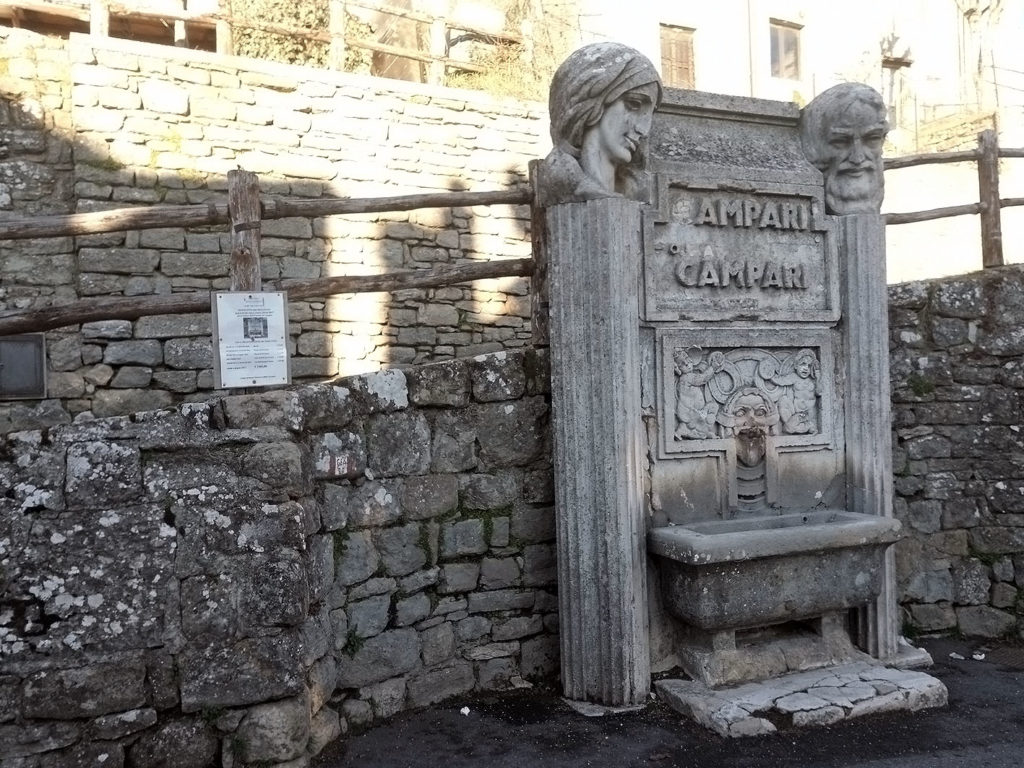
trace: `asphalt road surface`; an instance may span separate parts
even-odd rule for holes
[[[896,768],[1024,768],[1024,646],[947,640],[923,641],[936,663],[928,672],[947,684],[950,702],[947,707],[923,712],[874,715],[822,728],[789,731],[761,737],[726,740],[681,717],[660,703],[653,703],[642,711],[596,718],[580,716],[553,693],[531,691],[458,698],[429,710],[403,714],[331,746],[313,763],[318,768],[418,768],[437,766],[448,768],[641,768]],[[982,661],[971,657],[975,652],[986,654]],[[459,712],[468,705],[468,716]]]

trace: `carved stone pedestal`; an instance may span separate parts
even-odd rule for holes
[[[649,647],[646,616],[644,532],[641,483],[640,356],[638,321],[638,278],[642,241],[641,204],[620,197],[551,206],[545,213],[549,266],[551,362],[562,680],[565,697],[613,706],[638,704],[646,700],[650,685]]]
[[[891,518],[893,489],[891,442],[891,401],[889,367],[888,302],[885,268],[884,220],[875,214],[856,214],[837,217],[838,227],[844,313],[844,343],[846,350],[846,479],[848,507],[851,511]],[[886,554],[881,593],[875,602],[860,612],[857,633],[858,644],[877,658],[887,660],[896,655],[898,630],[894,553],[890,549]]]

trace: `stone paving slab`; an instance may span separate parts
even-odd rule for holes
[[[946,705],[948,698],[947,689],[941,681],[921,671],[892,668],[865,661],[811,671],[794,673],[763,681],[725,688],[710,688],[701,682],[667,678],[654,683],[658,695],[674,709],[721,735],[732,737],[761,735],[796,727],[828,725],[843,720],[881,712],[913,711]]]

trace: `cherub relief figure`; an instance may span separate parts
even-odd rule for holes
[[[661,103],[662,91],[659,75],[649,60],[638,51],[618,43],[602,42],[582,47],[569,56],[554,74],[549,94],[553,149],[540,165],[538,173],[538,198],[541,205],[620,196],[636,199],[646,198],[646,187],[643,177],[645,139],[650,132],[654,110]]]
[[[676,422],[675,439],[691,438],[702,439],[715,437],[715,424],[718,411],[718,404],[712,400],[708,401],[705,395],[704,386],[718,372],[722,370],[725,360],[723,353],[719,351],[712,352],[708,361],[700,360],[695,364],[689,353],[684,348],[676,348],[673,354],[674,369],[677,377]]]
[[[824,175],[826,209],[830,213],[841,215],[861,213],[878,213],[884,196],[884,182],[882,148],[889,126],[885,118],[886,108],[880,95],[871,87],[858,83],[843,83],[827,89],[812,100],[802,112],[800,120],[801,143],[806,156]]]
[[[805,348],[798,351],[783,361],[779,373],[770,379],[775,384],[785,388],[778,400],[778,408],[783,431],[789,434],[804,434],[817,432],[817,397],[821,394],[819,381],[820,365],[813,351]]]

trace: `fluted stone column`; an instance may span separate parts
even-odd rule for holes
[[[846,465],[848,506],[852,511],[887,517],[892,517],[891,398],[889,368],[888,299],[886,279],[884,222],[881,216],[873,214],[858,214],[837,217],[843,280],[844,339],[846,359]],[[859,643],[874,656],[886,660],[897,653],[898,620],[896,599],[894,553],[891,547],[886,554],[882,591],[875,604],[862,613]]]
[[[562,680],[565,697],[613,706],[640,704],[651,687],[645,587],[645,556],[641,472],[640,366],[638,277],[642,243],[641,204],[618,197],[551,206],[546,212],[546,234],[549,262],[551,364]]]

